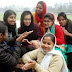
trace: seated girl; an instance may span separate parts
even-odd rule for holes
[[[39,42],[41,38],[41,32],[39,26],[33,22],[33,17],[30,11],[25,11],[21,14],[20,27],[19,29],[18,27],[18,33],[21,34],[25,32],[33,31],[32,32],[32,33],[28,35],[22,44],[24,48],[22,49],[27,48],[29,48],[27,47],[32,48],[33,46],[33,49],[38,48],[37,44],[38,40]],[[27,43],[29,42],[33,43],[31,45]],[[24,51],[24,50],[23,49],[23,51]]]
[[[68,72],[67,66],[63,56],[61,52],[57,50],[54,49],[56,44],[56,40],[55,35],[54,35],[51,33],[47,33],[42,37],[41,41],[41,45],[40,48],[27,53],[23,55],[22,59],[25,64],[26,65],[22,65],[21,68],[22,69],[25,71],[29,69],[31,69],[31,68],[36,70],[36,72]],[[35,60],[37,61],[34,61]]]

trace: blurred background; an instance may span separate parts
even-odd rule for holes
[[[17,15],[16,19],[17,21],[16,20],[17,24],[17,27],[21,26],[19,25],[20,23],[20,17],[22,12],[26,10],[28,10],[32,12],[36,11],[35,10],[36,5],[38,2],[39,1],[41,0],[5,0],[0,0],[0,20],[3,20],[3,15],[6,10],[11,9],[15,11]],[[66,13],[68,18],[72,20],[72,0],[42,0],[41,1],[44,1],[46,3],[47,7],[47,12],[54,13],[55,17],[56,18],[57,18],[57,14],[60,12],[65,12]],[[57,19],[56,22],[57,24]]]

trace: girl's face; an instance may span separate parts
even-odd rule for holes
[[[48,52],[52,50],[54,45],[53,41],[52,41],[51,37],[44,37],[44,39],[42,41],[42,50],[43,48],[44,52]]]
[[[37,14],[40,15],[43,13],[43,8],[42,4],[37,4],[36,9]]]
[[[31,15],[25,15],[24,20],[24,24],[25,26],[29,26],[31,23]]]
[[[16,15],[13,14],[11,15],[7,18],[7,22],[11,25],[14,25],[16,21]]]
[[[47,28],[51,27],[51,26],[53,23],[53,21],[48,18],[44,18],[43,24],[44,22],[44,27]]]
[[[61,15],[58,19],[59,23],[61,26],[65,26],[67,22],[67,20],[62,16]]]

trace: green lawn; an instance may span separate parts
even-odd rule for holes
[[[21,13],[17,13],[16,20],[20,20]],[[0,20],[3,20],[3,13],[0,13]],[[72,15],[67,15],[68,18],[72,20]],[[57,18],[57,14],[53,14],[55,15],[55,18]]]

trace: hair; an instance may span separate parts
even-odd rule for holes
[[[5,23],[0,22],[0,34],[1,32],[4,36],[6,31],[7,30],[8,30],[7,26],[5,25],[3,24]]]
[[[68,19],[65,13],[64,12],[60,12],[57,17],[57,20],[60,16],[64,17],[65,21],[66,20]]]
[[[54,18],[52,14],[50,13],[46,13],[44,16],[44,18],[48,18],[52,21],[54,21]]]
[[[9,10],[5,11],[3,18],[3,19],[5,23],[5,26],[6,24],[8,28],[8,32],[12,32],[12,35],[13,37],[16,36],[16,22],[14,25],[10,25],[7,20],[10,15],[14,14],[16,17],[16,13],[12,10]]]
[[[28,31],[33,29],[33,16],[31,12],[29,11],[24,11],[21,15],[20,23],[21,31],[24,32],[23,30],[26,29]],[[26,15],[30,15],[31,17],[31,24],[29,26],[25,26],[24,22],[24,18]]]
[[[51,37],[52,42],[55,44],[55,36],[53,34],[49,33],[47,34],[42,38],[44,39],[46,37]]]
[[[11,15],[13,14],[16,15],[16,13],[12,10],[8,10],[6,11],[5,12],[3,18],[4,21],[7,22],[7,18]]]
[[[44,5],[43,1],[39,1],[37,4],[37,5],[40,4],[44,7]]]

